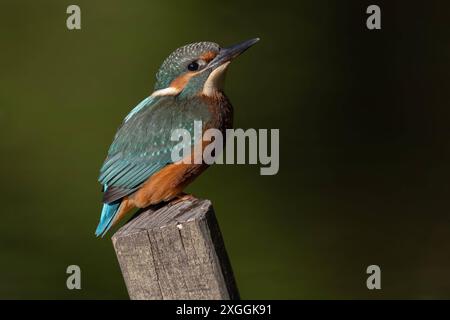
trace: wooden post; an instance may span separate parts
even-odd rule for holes
[[[130,298],[139,299],[239,299],[239,295],[231,267],[212,205],[209,200],[189,199],[173,204],[169,204],[157,209],[145,209],[141,214],[117,231],[112,238],[113,243]]]

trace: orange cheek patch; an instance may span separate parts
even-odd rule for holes
[[[171,87],[175,88],[180,91],[184,89],[185,86],[189,81],[196,73],[186,73],[182,75],[173,80],[170,84],[170,88]]]
[[[199,58],[201,59],[208,63],[216,57],[218,53],[217,52],[209,51],[205,53]]]

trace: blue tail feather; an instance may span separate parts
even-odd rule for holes
[[[99,224],[98,225],[95,233],[97,237],[101,235],[103,237],[110,228],[112,226],[112,222],[114,218],[116,215],[122,201],[118,201],[113,203],[107,204],[105,203],[102,210]]]

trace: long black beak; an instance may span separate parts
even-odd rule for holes
[[[259,38],[255,38],[237,44],[226,48],[221,48],[218,55],[210,62],[209,67],[213,68],[213,69],[227,62],[232,60],[241,54],[260,40]]]

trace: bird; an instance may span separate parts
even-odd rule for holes
[[[184,129],[191,133],[194,129],[194,121],[202,121],[202,130],[217,129],[223,133],[233,125],[233,107],[223,90],[225,75],[231,61],[259,41],[258,37],[224,48],[220,47],[217,43],[205,41],[185,45],[172,52],[163,62],[156,74],[156,80],[153,93],[144,99],[126,115],[117,131],[101,168],[98,180],[102,186],[103,204],[99,222],[95,232],[97,237],[106,235],[107,231],[132,210],[184,198],[183,190],[209,166],[203,162],[188,163],[181,161],[174,161],[170,155],[178,142],[171,139],[172,130]],[[188,147],[194,150],[203,150],[209,144],[201,139],[190,139]]]

